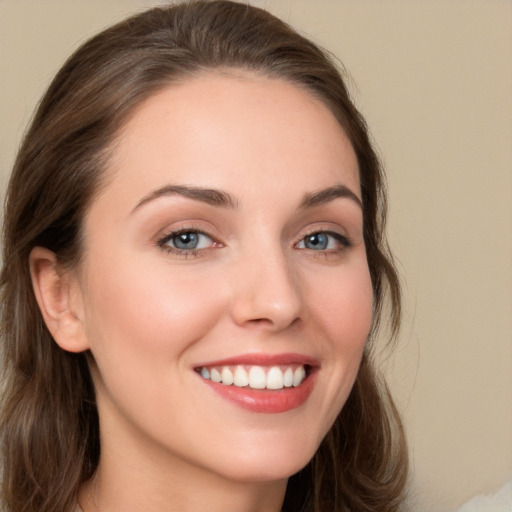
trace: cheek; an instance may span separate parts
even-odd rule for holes
[[[373,304],[373,292],[368,267],[364,261],[345,271],[341,271],[325,279],[322,287],[315,286],[311,288],[308,294],[310,301],[317,317],[331,344],[331,349],[336,351],[344,348],[358,352],[362,350],[369,334],[372,322]]]
[[[105,422],[120,410],[123,415],[150,430],[158,430],[160,422],[179,432],[181,428],[178,417],[170,413],[178,405],[184,412],[194,406],[181,400],[172,390],[181,389],[187,382],[187,352],[214,327],[225,307],[212,284],[212,278],[208,281],[198,276],[192,279],[184,277],[183,272],[170,272],[168,267],[160,268],[156,266],[148,267],[141,261],[137,265],[119,261],[113,270],[96,265],[94,271],[89,273],[88,313],[87,324],[90,346],[97,368],[95,383],[99,404]]]
[[[323,413],[327,419],[325,425],[330,426],[344,405],[355,381],[372,323],[373,303],[373,293],[368,268],[365,262],[344,271],[340,270],[324,281],[324,287],[315,287],[309,295],[316,321],[311,327],[324,335],[321,339],[326,357],[323,369],[328,373],[326,397],[330,397],[325,403]],[[316,335],[313,329],[312,335]]]
[[[206,279],[199,274],[190,278],[190,273],[170,272],[168,268],[147,267],[143,262],[133,266],[120,260],[114,270],[97,265],[89,272],[88,309],[88,335],[93,353],[105,351],[119,352],[118,356],[128,358],[130,354],[147,359],[157,359],[174,357],[194,342],[209,332],[216,323],[224,308],[223,302],[216,291],[215,277]]]

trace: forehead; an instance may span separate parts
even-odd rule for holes
[[[141,192],[160,185],[166,179],[175,183],[227,188],[243,186],[244,182],[263,186],[265,180],[255,180],[250,177],[268,178],[276,188],[284,183],[289,187],[291,178],[304,189],[320,188],[332,185],[332,181],[342,181],[359,191],[358,165],[352,146],[340,124],[325,104],[303,88],[289,82],[252,73],[236,72],[215,72],[194,77],[168,87],[151,96],[135,109],[118,134],[107,170],[118,185],[129,187],[129,181],[136,177],[136,187]]]

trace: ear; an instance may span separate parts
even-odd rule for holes
[[[84,316],[84,311],[81,291],[76,277],[73,272],[63,270],[54,253],[48,249],[36,246],[30,253],[29,261],[32,283],[36,299],[47,327],[56,342],[62,349],[72,352],[81,352],[89,348],[83,320]]]

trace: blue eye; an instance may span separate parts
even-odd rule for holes
[[[171,238],[171,240],[175,248],[179,249],[186,250],[196,249],[199,244],[199,234],[194,232],[183,232],[185,233],[180,233]]]
[[[329,243],[329,238],[327,234],[323,233],[316,233],[306,236],[304,239],[304,244],[305,248],[309,249],[318,250],[327,250]]]
[[[350,245],[348,238],[336,232],[317,232],[307,235],[297,244],[297,248],[302,249],[306,249],[316,251],[331,251],[342,250]]]
[[[165,236],[158,244],[164,248],[178,252],[194,251],[204,249],[211,247],[214,243],[211,237],[201,232],[193,230],[186,230],[184,231],[175,232]]]

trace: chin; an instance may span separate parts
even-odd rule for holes
[[[298,442],[290,446],[286,446],[287,443],[281,443],[280,447],[267,446],[267,449],[261,449],[256,445],[250,448],[239,452],[234,457],[224,461],[222,472],[230,479],[241,482],[264,482],[286,480],[302,469],[308,464],[315,454],[318,446],[308,446],[304,443]]]

